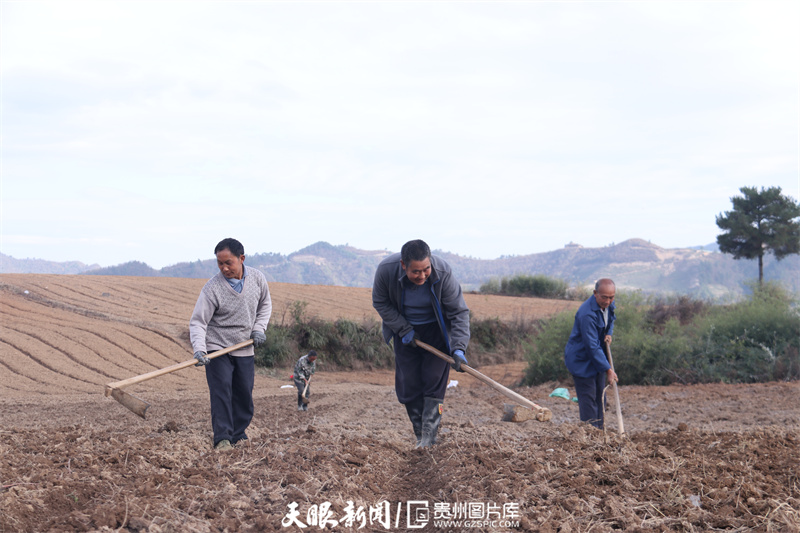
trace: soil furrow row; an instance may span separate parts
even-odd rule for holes
[[[5,359],[0,359],[0,367],[4,368],[4,392],[6,396],[11,395],[5,391],[19,392],[31,392],[36,390],[37,386],[43,383],[36,379],[16,371],[8,364]],[[0,345],[4,345],[10,348],[12,347],[0,339]]]
[[[64,368],[59,368],[46,362],[49,355],[46,349],[34,345],[30,352],[22,346],[30,346],[30,337],[24,338],[17,342],[9,339],[7,335],[0,342],[11,348],[3,358],[13,374],[29,377],[40,383],[55,387],[55,390],[65,391],[70,389],[83,391],[96,389],[97,384],[85,379],[73,376]],[[43,354],[43,356],[35,356],[32,351]]]
[[[134,373],[138,371],[134,363],[135,359],[127,356],[128,354],[120,349],[117,345],[110,342],[100,333],[87,329],[70,328],[67,333],[62,333],[66,338],[85,349],[85,354],[89,354],[96,361],[92,364],[102,366],[106,370],[100,370],[98,366],[97,371],[109,378],[114,378],[121,373]],[[120,356],[115,356],[114,351],[122,351]],[[85,360],[81,360],[82,364],[92,367]]]
[[[84,374],[83,369],[88,370],[88,377],[104,379],[113,377],[103,370],[87,362],[87,356],[96,358],[100,355],[85,346],[82,346],[60,332],[56,330],[51,330],[47,332],[49,338],[46,338],[34,331],[34,332],[22,328],[11,330],[28,336],[49,347],[53,353],[59,354],[69,359],[80,373]],[[75,344],[87,350],[74,350]],[[103,363],[110,364],[108,360],[102,360]],[[76,355],[76,352],[82,354],[81,356]],[[51,356],[47,358],[51,361]]]

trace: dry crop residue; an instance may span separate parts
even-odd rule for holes
[[[448,390],[439,444],[430,451],[415,450],[405,410],[395,401],[392,372],[318,372],[313,385],[309,412],[297,413],[286,369],[256,376],[256,412],[247,443],[225,454],[211,451],[207,393],[202,369],[190,368],[129,390],[153,405],[143,421],[103,394],[103,384],[187,359],[186,323],[203,280],[66,276],[0,275],[1,310],[0,356],[0,531],[301,531],[297,523],[339,522],[333,530],[394,531],[406,531],[408,502],[426,502],[431,513],[423,531],[800,531],[798,383],[648,387],[620,387],[627,437],[616,436],[614,406],[607,411],[608,433],[578,425],[575,403],[548,395],[559,383],[515,390],[553,411],[552,422],[502,423],[504,396],[464,374],[450,374],[460,384]],[[370,317],[369,290],[272,284],[278,321],[285,305],[301,300],[349,318]],[[497,316],[511,321],[535,313],[528,301],[479,298],[493,304]],[[525,368],[521,362],[479,369],[506,386],[514,386]],[[446,524],[432,519],[469,509],[474,513],[472,521]],[[566,303],[540,301],[539,313],[553,313]],[[392,519],[381,522],[375,511],[387,505]]]

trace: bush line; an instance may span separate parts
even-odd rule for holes
[[[584,300],[592,294],[591,290],[584,287],[570,287],[567,281],[542,274],[533,275],[523,274],[518,274],[511,277],[493,278],[479,287],[479,292],[483,294],[492,294],[512,296],[541,297],[539,298],[574,300]]]
[[[800,379],[800,317],[795,301],[778,285],[766,284],[760,288],[755,286],[749,299],[730,305],[714,305],[684,296],[673,298],[646,298],[640,293],[623,293],[617,297],[617,318],[612,345],[614,364],[621,384],[650,385],[713,383],[749,383]],[[563,313],[550,319],[525,349],[528,366],[522,383],[532,385],[553,381],[573,382],[563,362],[564,347],[573,325],[572,313]]]
[[[623,385],[652,385],[708,383],[715,382],[746,383],[800,379],[800,316],[795,300],[776,284],[765,284],[763,288],[755,287],[749,299],[731,305],[715,305],[688,297],[651,297],[638,292],[618,294],[617,319],[612,347],[615,368]],[[262,367],[290,368],[299,356],[313,349],[320,353],[320,361],[327,370],[393,369],[393,350],[383,342],[379,317],[357,321],[346,319],[332,321],[306,316],[307,302],[295,301],[290,304],[279,323],[273,319],[267,331],[267,343],[256,350],[256,364]],[[552,381],[572,382],[563,362],[564,348],[573,324],[574,312],[565,312],[546,320],[518,319],[511,321],[471,318],[471,339],[467,355],[472,367],[525,360],[528,364],[521,384],[536,385]]]
[[[284,368],[292,366],[300,356],[313,349],[320,353],[319,363],[332,370],[354,370],[394,368],[394,356],[392,348],[384,342],[378,317],[356,321],[342,318],[332,321],[306,316],[307,301],[294,301],[288,305],[283,317],[277,322],[274,317],[266,331],[267,342],[256,350],[256,365],[263,367],[275,367]],[[470,322],[472,334],[467,356],[470,364],[475,366],[513,361],[522,361],[524,357],[524,343],[533,335],[540,325],[539,321],[519,319],[512,321],[502,321],[496,318],[477,320],[471,317]]]

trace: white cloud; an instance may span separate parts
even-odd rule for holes
[[[640,236],[663,246],[706,244],[716,237],[715,215],[729,207],[729,199],[743,185],[778,186],[798,198],[798,80],[800,76],[800,7],[789,2],[396,3],[369,2],[225,3],[70,1],[2,4],[3,253],[109,264],[138,259],[157,267],[203,256],[220,235],[248,236],[259,251],[291,252],[317,240],[394,250],[408,238],[425,234],[433,247],[484,258],[549,250],[574,240],[590,247]]]

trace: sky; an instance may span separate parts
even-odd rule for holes
[[[719,232],[715,221],[743,186],[778,187],[796,200],[800,198],[800,1],[459,2],[79,1],[3,1],[0,5],[0,251],[9,256],[112,266],[136,259],[155,268],[212,257],[215,244],[226,236],[240,239],[247,253],[291,253],[318,241],[364,249],[398,251],[404,242],[421,237],[434,249],[486,259],[556,250],[571,242],[597,248],[637,237],[667,248],[712,244]]]

